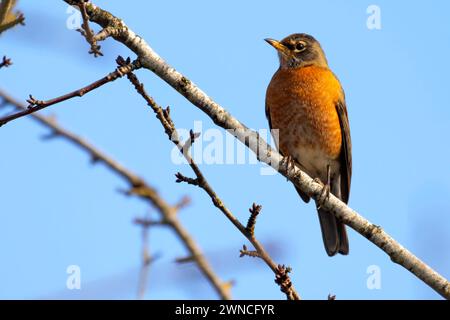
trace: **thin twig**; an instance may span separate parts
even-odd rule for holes
[[[256,220],[260,212],[261,212],[262,206],[257,204],[253,203],[252,208],[249,209],[250,214],[251,214],[248,220],[246,228],[247,232],[253,236],[254,236],[254,232],[256,223]]]
[[[162,221],[173,230],[190,255],[195,256],[195,261],[201,272],[219,295],[221,299],[231,299],[228,282],[224,282],[217,276],[195,241],[181,223],[177,216],[179,208],[179,204],[174,206],[169,204],[160,196],[156,190],[152,187],[143,179],[98,149],[82,138],[67,130],[60,126],[54,119],[35,113],[30,116],[42,125],[50,129],[52,137],[60,137],[65,139],[87,153],[93,159],[98,163],[103,163],[106,167],[126,181],[130,187],[129,194],[139,197],[157,209],[161,216]],[[25,110],[27,107],[0,90],[0,96],[6,104],[13,106],[18,110]]]
[[[255,250],[248,250],[248,249],[246,245],[243,245],[243,247],[240,251],[240,257],[248,256],[251,257],[257,258],[261,258],[260,254]]]
[[[153,220],[146,218],[135,218],[133,222],[138,225],[142,226],[142,227],[161,226],[166,226],[168,225],[166,221],[162,220]]]
[[[261,207],[254,204],[251,210],[252,216],[249,220],[250,230],[243,226],[233,214],[226,206],[207,181],[200,169],[188,151],[189,148],[198,136],[191,129],[189,139],[184,143],[180,140],[173,121],[170,116],[169,109],[164,109],[156,103],[154,99],[147,94],[142,83],[138,79],[134,73],[128,73],[127,77],[133,85],[138,93],[140,94],[151,108],[162,125],[169,139],[176,145],[180,152],[185,158],[196,175],[195,179],[185,177],[180,173],[176,173],[177,182],[185,182],[198,186],[206,192],[210,197],[213,203],[235,226],[252,244],[257,252],[257,256],[263,260],[273,271],[278,279],[280,271],[279,267],[273,260],[262,245],[254,235],[254,225],[256,221],[256,217],[261,209]],[[281,291],[285,293],[288,299],[301,299],[289,280],[289,286],[285,285],[287,276],[285,272],[283,282],[275,281],[280,285]]]
[[[193,256],[188,256],[186,257],[182,257],[175,259],[175,262],[181,264],[193,262],[195,261],[195,257]]]
[[[291,300],[295,299],[295,296],[293,296],[292,289],[292,283],[289,274],[292,270],[290,267],[286,267],[285,265],[278,265],[277,268],[276,277],[275,281],[280,287],[282,292],[283,292],[289,297],[287,298]]]
[[[297,166],[280,166],[283,158],[276,150],[271,148],[263,138],[255,131],[249,129],[212,99],[190,80],[168,64],[148,45],[144,39],[135,33],[119,18],[93,4],[89,4],[90,20],[98,24],[104,28],[108,27],[115,28],[119,35],[114,38],[125,45],[136,54],[142,63],[143,67],[154,73],[175,89],[195,106],[209,116],[215,124],[225,129],[233,129],[234,136],[256,154],[258,160],[265,163],[273,168],[292,182],[306,194],[315,199],[319,197],[322,191],[322,186],[316,182]],[[322,207],[384,251],[395,262],[405,268],[445,298],[450,300],[450,282],[418,258],[379,227],[367,220],[332,194],[323,202]],[[80,0],[62,0],[70,4],[75,4]]]
[[[145,295],[148,285],[148,277],[150,266],[154,260],[154,257],[150,254],[149,239],[149,229],[152,224],[144,223],[138,225],[142,225],[142,250],[141,248],[142,264],[141,269],[139,275],[138,286],[137,299],[144,299]],[[149,220],[149,218],[145,218],[144,220]]]
[[[187,196],[185,196],[181,198],[179,202],[175,205],[178,210],[184,209],[184,208],[188,207],[191,203],[191,198]]]
[[[48,107],[76,97],[81,97],[90,92],[106,84],[114,81],[122,77],[128,73],[140,68],[140,64],[138,60],[132,62],[128,61],[106,76],[82,88],[56,98],[51,99],[46,101],[37,100],[31,94],[27,102],[30,104],[26,108],[20,111],[10,115],[0,118],[0,127],[4,125],[9,122],[28,115],[41,110]],[[119,57],[118,59],[124,59]]]
[[[7,67],[11,66],[12,64],[12,63],[11,59],[10,59],[5,56],[2,58],[2,62],[0,62],[0,68]]]
[[[83,21],[82,26],[78,31],[84,36],[86,40],[90,45],[90,49],[89,54],[93,54],[95,56],[93,57],[103,56],[103,54],[100,50],[101,46],[97,44],[97,40],[92,30],[89,25],[89,19],[88,14],[86,8],[86,4],[89,0],[81,0],[83,1],[79,1],[78,7],[79,7]]]

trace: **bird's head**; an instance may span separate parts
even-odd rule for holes
[[[318,41],[313,37],[307,34],[302,33],[298,34],[293,34],[280,41],[269,39],[264,40],[276,49],[279,55],[280,61],[280,66],[282,69],[299,68],[311,65],[326,67],[328,66],[325,55]]]

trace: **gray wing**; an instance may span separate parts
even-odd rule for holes
[[[345,101],[337,101],[336,108],[340,122],[342,138],[341,163],[341,200],[348,204],[350,191],[352,171],[352,149],[349,123],[346,105]]]

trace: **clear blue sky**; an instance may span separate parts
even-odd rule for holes
[[[450,48],[449,1],[229,1],[220,3],[208,1],[167,1],[161,2],[96,0],[97,4],[120,16],[171,64],[189,77],[245,124],[253,128],[268,128],[264,113],[265,89],[278,63],[274,50],[262,40],[267,37],[280,38],[295,32],[311,33],[321,42],[333,70],[339,77],[346,92],[352,134],[354,167],[350,205],[391,235],[446,277],[450,277],[450,216],[449,123],[450,117],[448,81]],[[135,298],[141,245],[140,231],[131,220],[152,211],[141,201],[120,195],[117,190],[127,185],[101,165],[91,166],[86,155],[62,140],[44,142],[39,138],[48,131],[29,119],[20,119],[0,129],[0,255],[0,298]],[[324,252],[314,205],[303,203],[290,183],[280,176],[260,176],[260,165],[202,165],[205,175],[232,211],[244,222],[248,216],[248,208],[254,201],[264,206],[256,228],[257,237],[268,244],[277,260],[293,268],[292,280],[303,298],[324,300],[330,292],[340,299],[381,299],[440,298],[402,267],[394,265],[384,253],[353,231],[349,231],[351,251],[349,256],[329,258]],[[192,196],[193,204],[179,215],[181,220],[209,257],[221,278],[236,280],[232,293],[235,298],[284,298],[273,281],[273,275],[260,261],[238,257],[238,250],[246,241],[211,204],[205,194],[191,186],[174,183],[174,173],[180,171],[191,176],[189,167],[172,164],[170,156],[172,147],[152,114],[126,81],[122,80],[108,85],[89,95],[47,109],[42,113],[55,115],[61,125],[81,135],[145,178],[172,204],[186,194]],[[0,87],[23,101],[30,93],[39,99],[51,98],[87,84],[114,69],[117,54],[134,57],[127,49],[111,40],[102,44],[105,57],[95,59],[87,53],[88,47],[79,34],[66,28],[67,6],[63,1],[39,1],[21,0],[19,6],[26,16],[27,25],[2,35],[0,54],[12,57],[14,66],[0,71]],[[186,254],[171,232],[165,229],[151,229],[149,245],[152,251],[161,255],[151,270],[147,298],[216,298],[215,293],[190,265],[177,266],[172,260]],[[139,75],[159,104],[172,106],[174,120],[179,128],[191,128],[195,121],[203,121],[203,130],[215,127],[209,119],[149,71],[140,71]],[[81,269],[81,290],[66,290],[66,267],[77,264]],[[381,31],[366,28],[367,6],[377,4],[381,10]],[[368,266],[378,266],[381,273],[381,289],[369,290],[366,284]]]

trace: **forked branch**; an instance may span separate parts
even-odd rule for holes
[[[143,179],[95,147],[87,141],[62,127],[54,119],[35,113],[30,115],[30,117],[49,129],[52,133],[46,137],[54,138],[59,137],[64,139],[73,144],[89,155],[94,163],[102,163],[112,172],[119,176],[129,184],[129,188],[128,195],[136,196],[142,199],[155,208],[160,214],[159,224],[162,224],[172,229],[194,260],[201,272],[213,287],[221,299],[231,299],[230,290],[228,283],[221,280],[216,274],[193,238],[183,226],[178,218],[177,212],[186,205],[187,201],[184,197],[179,203],[172,205],[168,203],[158,194],[158,192]],[[27,106],[14,99],[0,90],[0,94],[3,104],[11,105],[17,110],[26,110]],[[151,224],[153,222],[136,220],[137,223]]]
[[[186,177],[180,173],[176,174],[176,182],[185,182],[199,187],[205,191],[209,196],[213,203],[244,236],[251,242],[255,249],[254,253],[250,253],[244,245],[245,255],[241,249],[241,257],[247,255],[260,258],[271,268],[275,275],[275,281],[280,287],[282,292],[285,293],[287,298],[293,300],[298,300],[300,297],[292,284],[288,274],[283,266],[276,264],[262,245],[256,238],[254,234],[256,219],[261,210],[261,206],[254,204],[250,210],[251,215],[246,226],[242,225],[230,210],[226,206],[222,200],[213,189],[190,154],[189,149],[199,135],[191,130],[190,135],[186,142],[182,142],[177,132],[173,121],[170,116],[170,108],[164,109],[156,103],[154,99],[145,91],[144,86],[132,72],[126,75],[137,91],[151,108],[156,115],[169,139],[174,143],[189,165],[195,174],[196,178],[190,178]]]
[[[31,94],[27,102],[30,104],[25,108],[21,109],[21,110],[10,115],[5,116],[0,118],[0,127],[5,124],[9,122],[28,115],[36,112],[48,107],[76,97],[81,97],[90,92],[106,84],[116,80],[122,77],[128,73],[140,68],[140,62],[138,61],[130,62],[132,61],[127,61],[127,63],[122,66],[118,67],[115,71],[100,79],[82,88],[76,90],[67,94],[62,95],[62,96],[45,101],[35,99]]]

